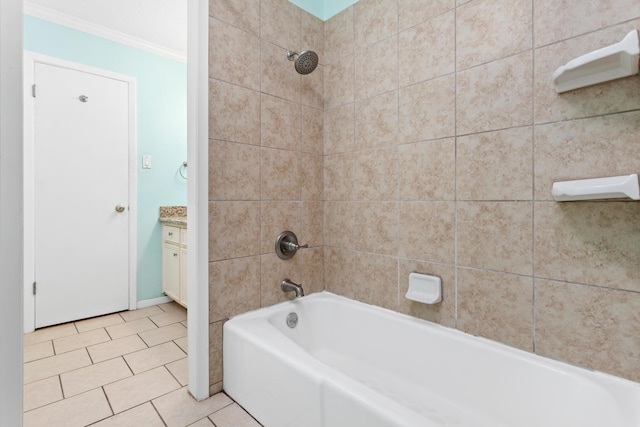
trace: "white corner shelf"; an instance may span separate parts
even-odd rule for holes
[[[634,75],[639,73],[640,49],[640,36],[638,30],[633,30],[626,35],[622,41],[586,54],[572,60],[555,71],[553,77],[556,92],[560,93],[604,82]]]
[[[637,174],[620,176],[578,180],[559,182],[554,183],[552,189],[552,195],[555,201],[576,201],[587,200],[620,199],[629,198],[633,200],[640,200],[640,188]]]

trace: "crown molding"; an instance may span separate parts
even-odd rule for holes
[[[160,56],[184,63],[187,61],[186,54],[182,52],[172,49],[105,27],[58,11],[38,5],[28,1],[24,1],[24,14],[38,18],[106,39]]]

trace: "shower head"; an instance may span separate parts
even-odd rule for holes
[[[287,58],[291,61],[295,61],[295,68],[298,73],[305,75],[310,73],[314,71],[318,64],[318,55],[314,51],[308,50],[302,52],[298,52],[287,50]],[[297,58],[293,57],[297,56]]]

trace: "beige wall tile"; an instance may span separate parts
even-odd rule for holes
[[[257,255],[252,257],[232,259],[210,263],[209,274],[210,304],[209,302],[210,312],[209,317],[211,322],[222,320],[238,314],[258,308],[260,304],[260,259]]]
[[[260,145],[260,93],[237,86],[230,85],[217,80],[210,80],[209,117],[209,137],[214,139]]]
[[[209,200],[260,200],[260,181],[261,177],[260,168],[261,154],[260,147],[250,145],[214,140],[209,141],[210,152],[209,187]]]
[[[210,238],[209,249],[211,261],[260,254],[260,231],[261,227],[260,216],[260,201],[234,201],[232,202],[217,202],[209,204],[209,228]]]
[[[324,284],[324,247],[316,247],[300,251],[295,257],[295,261],[298,266],[299,276],[299,280],[303,287],[305,295],[322,291],[325,289]]]
[[[172,341],[162,344],[124,356],[127,364],[133,373],[136,374],[161,366],[166,365],[177,360],[186,358],[186,354]],[[121,360],[120,358],[113,360]]]
[[[262,224],[262,233],[261,253],[263,254],[275,252],[275,240],[279,234],[286,230],[290,230],[295,233],[299,233],[301,228],[300,224],[301,206],[301,202],[279,202],[263,201],[261,218]]]
[[[383,200],[390,201],[398,199],[398,148],[389,148],[363,151],[358,153],[355,160],[354,171],[354,195],[357,200]]]
[[[324,114],[324,154],[327,155],[351,151],[354,149],[355,139],[355,103],[350,103],[330,110],[326,110]]]
[[[222,364],[223,350],[222,346],[223,340],[223,326],[226,321],[222,321],[218,322],[212,323],[209,326],[209,352],[210,356],[209,363],[210,368],[209,373],[210,380],[209,382],[211,386],[222,382],[223,375],[222,374]]]
[[[398,89],[398,37],[395,35],[374,45],[363,47],[358,49],[355,54],[355,89],[356,99],[361,100],[369,97]]]
[[[355,251],[338,248],[329,247],[325,247],[324,274],[325,287],[327,291],[341,295],[350,298],[354,298],[356,284],[355,281]]]
[[[355,203],[346,201],[325,201],[324,210],[325,245],[334,247],[338,247],[348,249],[355,249],[355,222],[356,208]]]
[[[166,395],[153,400],[153,404],[168,426],[187,426],[233,403],[231,399],[223,393],[220,393],[201,401],[197,401],[191,396],[186,388],[182,388]]]
[[[562,203],[540,202],[535,205],[535,275],[541,277],[635,291],[640,291],[640,270],[637,263],[640,258],[640,227],[640,211],[635,203],[615,202],[600,203],[596,202]]]
[[[310,49],[316,52],[319,57],[319,64],[326,64],[325,50],[324,45],[324,31],[325,25],[324,21],[305,11],[306,10],[301,10],[301,49],[306,50]]]
[[[165,427],[164,423],[150,402],[148,402],[102,421],[91,426],[94,427],[131,427],[135,426],[156,427]],[[225,4],[227,0],[222,0]]]
[[[637,171],[637,160],[640,156],[640,146],[638,142],[637,131],[640,127],[640,112],[625,113],[536,126],[535,131],[535,195],[537,200],[552,200],[551,192],[552,182],[588,178],[623,175]]]
[[[449,74],[455,71],[455,56],[456,52],[455,41],[455,12],[451,11],[423,22],[400,33],[398,42],[399,48],[399,86],[403,87],[415,84],[430,79]]]
[[[43,328],[24,335],[23,343],[25,347],[35,344],[51,340],[76,334],[78,333],[78,331],[73,323],[68,323],[64,324]]]
[[[300,150],[300,145],[302,125],[301,108],[300,104],[280,98],[264,94],[262,94],[261,101],[261,136],[262,146],[267,147],[291,150]]]
[[[260,29],[260,0],[210,0],[210,10],[209,12],[211,16],[229,24],[238,27],[255,35],[259,35]]]
[[[458,268],[458,317],[457,328],[469,333],[494,340],[529,351],[533,351],[533,278],[486,271]]]
[[[448,265],[428,263],[405,259],[399,259],[399,275],[398,279],[399,289],[399,306],[398,310],[402,313],[440,324],[450,327],[455,327],[456,317],[456,284],[455,267]],[[442,302],[435,304],[425,304],[410,300],[405,297],[408,290],[409,280],[409,274],[415,272],[440,277],[442,281]]]
[[[356,204],[355,247],[357,251],[368,252],[389,255],[397,255],[398,251],[398,203],[394,202],[376,202],[374,203],[360,203]]]
[[[24,414],[23,421],[23,426],[28,427],[50,426],[53,427],[80,427],[89,425],[94,423],[113,414],[104,393],[101,389],[96,389],[31,411]],[[78,408],[84,409],[79,412]]]
[[[456,146],[453,138],[399,145],[399,191],[401,200],[455,200],[456,165]]]
[[[88,347],[87,350],[94,364],[99,362],[147,348],[146,344],[142,340],[138,335],[131,335],[100,344]]]
[[[259,283],[260,287],[260,307],[264,307],[288,300],[293,299],[295,295],[292,293],[284,293],[280,287],[282,280],[289,279],[297,283],[301,283],[301,278],[299,266],[297,259],[298,255],[292,259],[288,260],[281,260],[273,253],[261,255],[261,275]]]
[[[247,58],[257,58],[260,54],[260,39],[254,35],[211,17],[209,22],[210,27],[209,34],[209,77],[254,90],[260,90],[260,62],[255,60],[247,62]]]
[[[261,425],[246,412],[238,404],[234,403],[210,415],[210,418],[217,427],[260,427]]]
[[[23,392],[24,392],[23,411],[27,412],[32,410],[61,400],[64,398],[61,387],[59,376],[54,376],[49,378],[34,382],[24,385]]]
[[[532,124],[532,78],[533,72],[532,53],[529,51],[521,54],[496,61],[458,73],[457,85],[457,104],[456,113],[458,134],[464,134],[528,125]]]
[[[458,202],[457,207],[457,230],[458,242],[457,246],[458,254],[457,260],[460,265],[525,275],[532,275],[533,237],[532,233],[533,223],[531,202]]]
[[[640,4],[635,0],[603,0],[592,2],[565,2],[559,2],[552,0],[534,0],[534,37],[536,46],[544,45],[620,23],[640,16]]]
[[[354,167],[355,155],[351,153],[341,153],[339,154],[325,156],[324,167],[324,194],[325,200],[352,200],[353,196],[354,180]]]
[[[535,50],[535,99],[535,122],[540,123],[586,117],[632,110],[640,108],[640,87],[636,77],[625,78],[561,94],[557,94],[551,77],[557,68],[575,58],[592,51],[618,42],[627,34],[630,28],[640,28],[640,19],[613,27],[607,28],[562,42],[540,48]]]
[[[311,247],[320,246],[324,245],[324,201],[306,201],[302,203],[301,210],[300,228],[301,230],[299,237],[301,240],[300,244],[307,244]]]
[[[115,382],[119,380],[133,376],[132,372],[122,358],[118,357],[110,360],[95,364],[69,372],[64,373],[60,375],[60,381],[66,398]]]
[[[346,104],[352,103],[355,99],[355,56],[347,56],[337,60],[330,64],[323,67],[324,75],[324,98],[325,108],[330,109]]]
[[[150,347],[187,336],[187,328],[180,323],[177,323],[152,330],[139,333],[139,335],[146,344],[146,345]]]
[[[354,290],[354,298],[362,302],[379,306],[393,310],[398,310],[398,285],[397,281],[398,273],[398,262],[396,258],[382,255],[357,252],[355,256],[355,279],[356,287]]]
[[[356,139],[356,146],[361,149],[395,145],[398,141],[398,91],[394,91],[369,98],[356,103],[355,123]]]
[[[367,0],[361,0],[354,5],[354,14],[355,44],[360,47],[374,44],[397,33],[398,13],[397,2],[393,1]]]
[[[301,161],[300,170],[301,200],[322,200],[324,196],[324,190],[323,186],[324,180],[324,156],[320,155],[306,153],[302,153],[300,156]]]
[[[431,261],[453,264],[455,260],[455,202],[404,202],[400,204],[399,255],[404,258],[410,258],[418,260]]]
[[[286,56],[286,49],[263,40],[261,42],[262,55],[261,90],[264,93],[283,98],[296,102],[300,102],[301,96],[301,75],[296,72],[293,62],[289,61]]]
[[[457,68],[460,70],[501,58],[532,48],[532,0],[476,0],[458,8],[456,12],[456,42]]]
[[[400,89],[399,98],[399,118],[400,142],[406,143],[453,136],[455,132],[455,95],[456,91],[455,84],[455,76],[450,75]]]
[[[427,2],[423,0],[398,0],[399,18],[399,30],[401,31],[413,26],[421,23],[431,18],[442,14],[455,7],[455,0],[434,0]]]
[[[457,175],[457,196],[459,200],[531,200],[533,196],[533,162],[532,127],[522,127],[493,132],[457,137],[456,165]]]
[[[311,106],[317,108],[324,108],[324,65],[319,65],[312,73],[301,76],[301,101],[303,105]]]
[[[286,49],[297,51],[301,49],[300,45],[301,39],[301,9],[292,3],[286,0],[261,0],[260,33],[261,38]]]
[[[324,111],[321,109],[309,107],[302,105],[302,123],[301,144],[300,148],[302,152],[324,155],[323,127]]]
[[[350,6],[327,21],[325,23],[324,32],[326,64],[333,64],[343,57],[353,57],[355,51],[354,20],[354,7]]]
[[[262,179],[261,188],[262,200],[301,200],[301,192],[300,157],[298,152],[266,148],[262,148]]]
[[[27,346],[24,347],[23,355],[23,359],[24,363],[25,363],[55,355],[54,354],[53,344],[51,340]]]
[[[627,378],[633,381],[640,381],[640,373],[638,362],[640,358],[640,338],[637,333],[637,328],[640,321],[640,295],[635,292],[626,292],[576,284],[543,280],[536,280],[535,285],[536,303],[535,307],[536,325],[536,353],[549,357]]]
[[[180,388],[179,384],[173,377],[165,367],[159,367],[154,369],[119,381],[105,386],[104,389],[113,410],[116,414],[163,395]]]

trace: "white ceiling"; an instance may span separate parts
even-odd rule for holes
[[[186,55],[187,49],[187,0],[25,0],[25,3],[30,3],[50,9],[100,26],[105,27]]]

